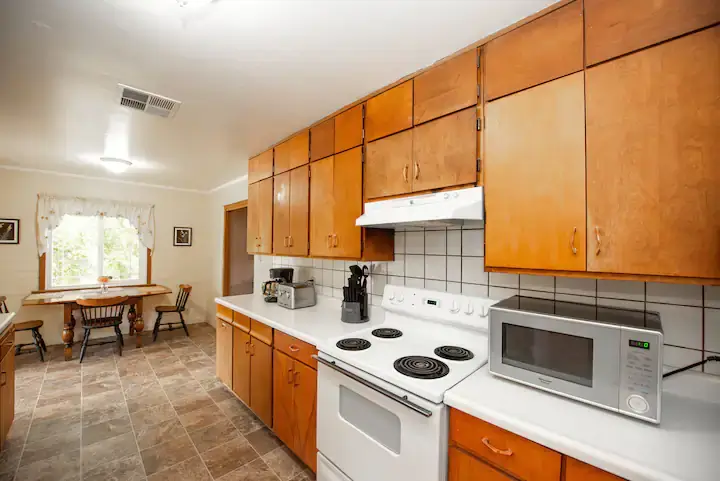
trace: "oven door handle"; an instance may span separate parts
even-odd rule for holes
[[[432,417],[432,412],[408,400],[406,396],[400,396],[388,390],[374,384],[353,373],[346,370],[336,365],[334,361],[328,361],[313,354],[312,357],[313,358],[322,364],[381,394],[406,407],[426,417]]]

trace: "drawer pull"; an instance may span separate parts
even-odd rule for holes
[[[575,246],[575,238],[577,230],[576,226],[575,228],[574,226],[570,243],[570,247],[573,255],[576,255],[577,253],[577,249]]]
[[[300,372],[296,371],[294,373],[294,386],[298,386],[300,385],[298,380]]]
[[[250,342],[246,342],[245,345],[245,353],[249,354],[250,350]]]
[[[300,348],[292,344],[288,347],[291,352],[299,352],[300,350]]]
[[[408,183],[408,171],[409,167],[408,164],[405,164],[403,168],[403,176],[404,182]]]
[[[485,438],[482,438],[482,443],[494,453],[497,454],[505,456],[510,456],[514,453],[510,449],[504,450],[499,449],[493,446],[492,445],[487,437],[483,437]]]
[[[0,372],[0,386],[5,386],[7,383],[7,374],[6,372],[2,372],[1,374]]]

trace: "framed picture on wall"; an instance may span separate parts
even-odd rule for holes
[[[192,246],[192,228],[188,227],[174,227],[174,231],[173,246]]]
[[[0,244],[19,244],[19,239],[20,231],[19,227],[20,221],[19,219],[6,219],[0,218]]]

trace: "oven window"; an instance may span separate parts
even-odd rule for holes
[[[510,324],[502,323],[502,362],[508,365],[589,387],[592,387],[593,369],[593,339]]]

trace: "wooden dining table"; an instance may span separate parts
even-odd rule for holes
[[[154,284],[148,284],[139,286],[115,287],[110,287],[106,293],[102,292],[100,288],[78,289],[59,291],[33,292],[23,299],[22,306],[29,306],[63,305],[64,309],[64,319],[62,335],[64,346],[64,356],[66,361],[72,360],[72,349],[74,341],[74,330],[76,323],[73,311],[80,308],[76,301],[80,299],[125,296],[129,297],[124,303],[129,306],[127,318],[129,323],[129,334],[136,336],[136,347],[142,347],[141,333],[144,329],[144,322],[142,317],[143,307],[143,298],[151,296],[170,294],[172,290],[165,286]]]

